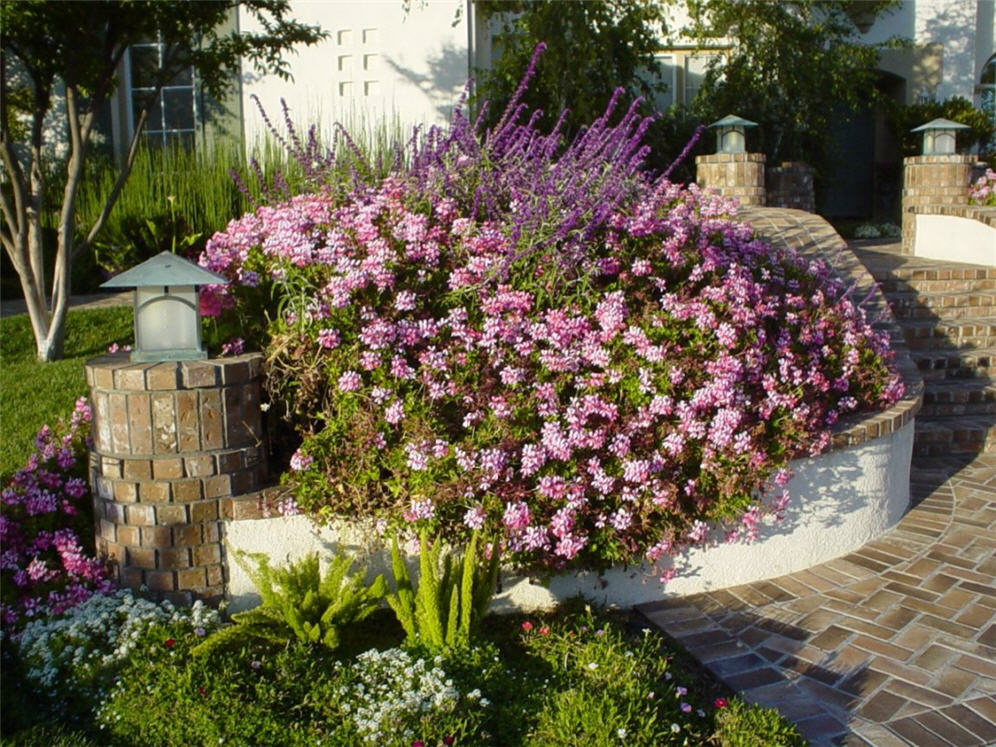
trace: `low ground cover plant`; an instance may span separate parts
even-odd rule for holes
[[[23,468],[17,470],[0,492],[0,625],[4,631],[16,629],[30,620],[55,616],[86,600],[95,591],[110,590],[109,574],[104,562],[94,556],[92,507],[87,479],[89,434],[92,414],[88,402],[82,398],[77,401],[70,418],[53,426],[42,426],[34,440],[34,451]]]
[[[803,745],[796,731],[774,712],[747,705],[675,662],[674,655],[656,632],[635,629],[625,618],[571,603],[555,613],[488,618],[470,645],[433,650],[405,644],[401,626],[383,610],[351,628],[357,648],[348,652],[294,639],[279,647],[249,645],[234,653],[217,648],[199,656],[192,653],[218,625],[217,616],[197,606],[185,612],[120,593],[95,595],[59,619],[29,624],[17,646],[5,645],[5,693],[16,687],[18,696],[4,698],[4,735],[22,744],[49,737],[48,744],[115,745],[149,744],[360,745],[571,745],[584,744],[679,745],[732,744]]]
[[[394,525],[426,527],[458,543],[478,528],[499,536],[504,557],[514,564],[545,570],[658,560],[663,581],[675,572],[665,561],[683,549],[718,539],[753,539],[764,514],[779,516],[787,504],[788,461],[794,456],[819,453],[829,443],[831,426],[846,414],[889,406],[903,391],[884,332],[877,331],[828,265],[773,248],[731,218],[734,204],[641,171],[646,120],[611,103],[605,115],[563,148],[558,131],[540,132],[515,99],[494,130],[482,133],[458,111],[448,131],[432,131],[401,154],[388,177],[357,167],[350,185],[315,172],[315,191],[248,213],[209,241],[200,262],[233,280],[207,296],[203,311],[220,318],[268,320],[243,332],[266,352],[269,396],[300,442],[285,474],[299,508],[316,517],[373,515]]]

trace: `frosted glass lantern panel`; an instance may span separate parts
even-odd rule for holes
[[[136,335],[138,349],[145,352],[166,351],[188,351],[200,349],[200,340],[196,290],[194,286],[169,286],[165,294],[163,287],[140,287],[136,289],[137,301]]]
[[[932,138],[928,133],[928,153],[940,155],[948,155],[956,153],[956,142],[955,133],[951,131],[940,131],[932,134]]]
[[[741,153],[745,152],[745,134],[743,129],[720,129],[720,146],[719,151],[722,153]]]

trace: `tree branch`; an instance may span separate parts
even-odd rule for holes
[[[143,108],[140,113],[131,138],[127,155],[111,191],[105,201],[103,209],[84,240],[73,249],[73,256],[84,249],[98,234],[103,227],[121,192],[134,163],[147,116],[147,108]]]
[[[12,222],[8,217],[9,207],[9,201],[6,194],[1,194],[4,208],[4,214],[12,235],[20,235],[25,229],[24,221],[25,217],[25,205],[24,194],[27,186],[24,179],[24,174],[11,145],[8,141],[4,140],[0,145],[0,155],[3,161],[5,170],[9,176],[14,200],[13,210],[17,220]]]

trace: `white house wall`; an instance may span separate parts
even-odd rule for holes
[[[409,127],[415,124],[439,124],[447,122],[470,74],[469,15],[466,0],[412,0],[407,14],[401,0],[368,0],[364,2],[329,0],[292,2],[292,16],[299,22],[318,25],[330,34],[325,41],[310,47],[299,47],[289,59],[293,80],[287,82],[273,75],[258,76],[249,67],[244,71],[242,92],[246,143],[251,147],[267,131],[252,97],[257,97],[270,118],[279,120],[282,100],[290,107],[292,118],[297,125],[316,125],[326,133],[337,120],[353,129],[376,126],[382,121]],[[240,29],[260,31],[251,18],[240,16]]]
[[[994,0],[905,0],[895,11],[881,15],[863,36],[863,40],[869,43],[881,43],[893,38],[904,38],[912,40],[918,52],[900,52],[917,58],[913,66],[933,66],[933,62],[925,52],[933,45],[939,54],[937,71],[920,69],[915,76],[929,81],[921,90],[915,85],[908,91],[910,103],[922,95],[942,100],[957,95],[972,101],[975,97],[975,88],[985,62],[995,51],[996,22],[994,18]],[[897,69],[892,72],[905,75],[908,71]],[[887,53],[886,61],[895,56]]]

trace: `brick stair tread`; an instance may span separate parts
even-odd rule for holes
[[[957,320],[900,320],[899,324],[909,349],[934,349],[952,347],[959,349],[996,347],[996,317],[980,317]]]
[[[961,319],[947,319],[943,318],[911,320],[902,320],[898,322],[904,333],[908,331],[914,331],[921,336],[926,336],[931,331],[935,332],[953,330],[969,330],[968,334],[978,334],[982,331],[996,329],[996,313],[978,317]]]
[[[989,453],[996,453],[996,414],[988,415],[970,415],[934,416],[928,418],[918,417],[915,425],[914,454],[920,456],[942,456],[946,454]]]
[[[932,349],[910,349],[910,355],[925,383],[934,380],[954,380],[996,377],[996,346],[958,349],[951,345]]]
[[[943,260],[936,260],[884,251],[858,246],[851,246],[856,254],[875,279],[881,282],[887,280],[928,281],[996,279],[996,267]]]
[[[996,316],[996,291],[939,292],[935,293],[920,292],[913,290],[901,292],[887,292],[886,297],[895,316],[900,319],[920,318],[949,320],[954,319],[988,317]]]
[[[925,382],[924,402],[945,402],[961,400],[970,401],[989,399],[996,399],[996,379],[989,377],[933,381]]]
[[[927,380],[925,384],[922,409],[919,417],[926,418],[951,415],[989,415],[996,414],[996,380],[991,377],[978,377],[974,378]]]
[[[892,291],[883,291],[889,300],[920,300],[926,305],[941,308],[948,306],[973,305],[973,298],[976,305],[996,305],[996,294],[991,293],[990,289],[978,290],[939,290],[933,291],[914,288]]]
[[[875,278],[882,292],[888,295],[895,293],[918,292],[929,293],[964,292],[984,292],[996,289],[996,276],[965,278],[959,278],[940,280],[906,280],[899,278],[884,276]]]

